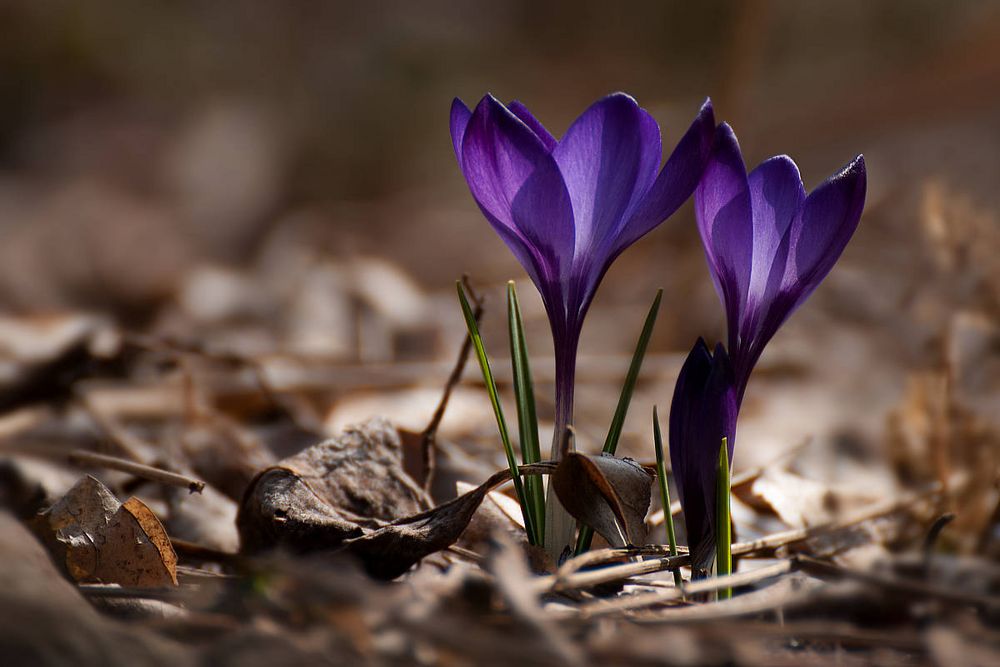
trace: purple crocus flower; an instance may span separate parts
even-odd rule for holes
[[[676,385],[669,418],[669,436],[671,464],[684,513],[693,571],[700,573],[709,569],[715,556],[716,514],[716,471],[722,439],[727,438],[730,460],[733,454],[738,408],[735,382],[728,354],[720,342],[717,346],[714,355],[700,337],[682,367]]]
[[[860,155],[806,196],[796,164],[787,155],[772,157],[747,174],[735,134],[725,122],[717,130],[711,156],[695,195],[696,216],[712,277],[727,314],[728,348],[734,367],[739,396],[741,401],[751,372],[769,340],[794,311],[803,304],[835,264],[858,225],[865,201],[866,177],[864,158]]]
[[[625,249],[672,214],[692,193],[700,178],[713,141],[714,117],[708,100],[661,170],[662,148],[658,123],[628,95],[616,93],[597,101],[572,124],[561,140],[556,140],[519,101],[506,106],[487,94],[472,111],[456,98],[451,108],[451,131],[456,157],[473,195],[483,213],[526,270],[542,296],[552,329],[556,364],[556,412],[552,458],[559,458],[562,435],[573,420],[573,399],[576,356],[582,322],[600,282],[614,259]],[[572,524],[563,518],[557,526],[553,520],[557,499],[550,493],[547,501],[546,544],[555,556],[571,538]]]
[[[724,434],[728,439],[729,460],[732,464],[737,413],[753,368],[769,340],[828,274],[856,229],[863,209],[866,191],[866,170],[861,155],[806,196],[796,164],[786,156],[772,157],[747,174],[736,137],[727,123],[718,127],[709,160],[695,194],[695,212],[712,277],[726,311],[728,330],[728,361],[721,344],[712,357],[702,342],[690,353],[675,388],[670,419],[670,451],[695,566],[706,570],[714,559],[715,481],[718,452]],[[729,378],[731,389],[724,388],[723,376]],[[695,423],[702,418],[710,423]],[[730,365],[731,371],[719,370]]]

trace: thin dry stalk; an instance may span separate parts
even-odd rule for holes
[[[734,588],[751,585],[790,573],[795,570],[795,563],[789,559],[771,565],[741,573],[701,580],[685,585],[680,588],[672,587],[661,590],[620,597],[613,600],[600,600],[579,606],[578,610],[581,615],[588,618],[604,616],[645,608],[670,602],[678,602],[696,595],[715,591],[725,588]]]
[[[109,469],[127,473],[143,479],[163,484],[187,489],[192,493],[201,493],[205,486],[204,482],[191,477],[120,458],[79,449],[70,450],[36,445],[30,446],[9,446],[0,447],[0,452],[60,460],[79,466]]]

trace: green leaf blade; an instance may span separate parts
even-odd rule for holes
[[[526,464],[541,462],[538,426],[532,376],[522,318],[514,282],[509,280],[507,287],[508,325],[514,383],[522,460]],[[538,536],[544,535],[545,503],[543,482],[540,476],[530,476],[525,479],[525,491]]]
[[[732,574],[730,484],[730,475],[728,451],[728,440],[725,436],[722,440],[717,467],[716,500],[716,571],[718,577]],[[718,599],[727,599],[731,597],[733,591],[729,588],[719,590]]]
[[[498,429],[512,475],[513,485],[522,510],[528,542],[534,545],[539,544],[539,535],[535,530],[513,448],[511,444],[507,427],[496,385],[475,317],[460,281],[455,284],[470,338],[472,341],[495,416]]]

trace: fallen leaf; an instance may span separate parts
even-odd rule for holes
[[[61,575],[55,563],[23,524],[6,511],[0,511],[0,560],[4,564],[0,571],[0,608],[3,621],[0,625],[0,640],[4,665],[101,665],[106,667],[163,666],[198,663],[194,648],[163,636],[151,628],[138,624],[124,624],[95,611],[93,601],[81,596],[78,587]]]
[[[359,556],[370,575],[388,580],[400,575],[429,554],[445,549],[459,539],[488,492],[511,478],[509,470],[501,470],[474,489],[442,505],[422,511],[420,506],[431,502],[402,468],[399,436],[385,419],[374,419],[359,427],[346,431],[340,438],[322,443],[261,472],[245,493],[237,519],[243,553],[256,553],[282,546],[297,552],[331,551],[344,548]],[[523,469],[537,474],[552,471],[552,464],[537,464]]]
[[[560,462],[552,478],[552,484],[561,503],[574,518],[591,527],[615,547],[644,544],[646,537],[645,517],[650,503],[653,476],[633,460],[606,455],[592,456],[570,451]]]
[[[35,518],[32,525],[57,561],[63,564],[71,578],[79,582],[106,583],[132,587],[160,587],[177,585],[176,570],[177,558],[162,524],[148,507],[135,497],[122,504],[98,479],[86,475],[61,500]]]
[[[392,579],[402,574],[427,555],[446,548],[458,540],[489,491],[510,479],[511,474],[508,468],[494,474],[478,487],[446,503],[425,512],[393,522],[374,531],[363,531],[364,535],[346,541],[345,545],[362,558],[366,569],[372,576],[385,579]],[[521,466],[522,473],[534,473],[551,472],[554,467],[550,462]]]
[[[476,551],[484,544],[491,543],[496,532],[504,532],[514,539],[519,539],[526,544],[526,539],[520,507],[516,500],[499,491],[490,491],[465,530],[457,544]],[[474,484],[458,481],[455,486],[458,496],[476,489]]]
[[[357,427],[347,429],[340,437],[317,444],[260,472],[251,482],[244,494],[237,519],[242,551],[250,554],[282,544],[297,551],[337,548],[346,539],[363,535],[362,528],[376,528],[390,521],[417,513],[431,505],[430,499],[402,467],[402,450],[398,432],[387,420],[375,418]]]
[[[803,477],[791,472],[779,469],[768,469],[752,483],[750,496],[754,499],[754,507],[765,507],[773,511],[786,524],[794,529],[832,522],[845,513],[856,511],[878,499],[877,495],[843,487],[838,487]]]

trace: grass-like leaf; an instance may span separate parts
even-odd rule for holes
[[[539,544],[539,535],[536,531],[519,472],[515,455],[510,440],[506,422],[489,362],[474,314],[463,289],[461,282],[457,282],[456,287],[470,337],[473,343],[485,383],[495,415],[499,432],[512,476],[513,485],[522,510],[528,540],[531,545]]]
[[[541,460],[535,397],[523,324],[514,282],[509,280],[507,287],[508,320],[512,367],[518,419],[520,445],[522,453],[522,460],[525,464],[536,463]],[[545,500],[542,480],[540,476],[528,476],[524,481],[526,495],[533,518],[535,529],[539,538],[544,535]]]
[[[716,501],[716,570],[717,576],[729,575],[732,571],[730,507],[730,476],[727,438],[722,438],[717,468]],[[719,589],[718,599],[727,599],[731,597],[732,592],[730,588]]]
[[[643,328],[639,337],[621,393],[602,451],[607,454],[614,454],[618,444],[633,393],[653,329],[662,297],[663,290],[659,289],[648,312]],[[581,526],[576,547],[577,555],[589,550],[593,536],[593,530],[586,526]]]
[[[653,423],[654,445],[656,457],[656,467],[660,490],[662,504],[664,511],[670,555],[675,557],[678,553],[675,529],[671,511],[671,503],[663,453],[662,437],[656,405],[653,409]],[[679,588],[682,584],[682,578],[679,570],[674,570],[673,574],[675,583]]]

